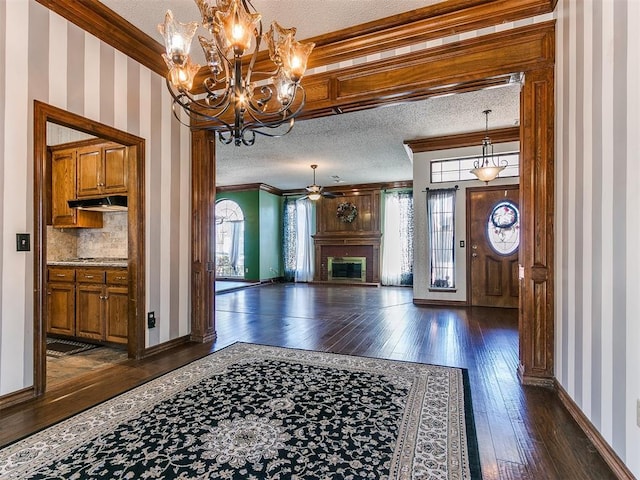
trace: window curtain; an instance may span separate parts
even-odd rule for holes
[[[283,243],[282,248],[283,252],[284,272],[284,281],[291,282],[295,280],[296,262],[297,230],[296,200],[289,198],[285,198],[283,209]]]
[[[383,285],[413,285],[413,196],[411,192],[390,192],[385,194],[384,213],[385,213],[383,243],[381,280]]]
[[[296,201],[296,234],[297,238],[296,255],[296,265],[294,278],[295,282],[308,282],[313,280],[314,274],[314,246],[312,237],[313,231],[313,206],[311,201],[307,199],[300,199]]]
[[[240,250],[240,236],[242,229],[242,221],[236,221],[229,221],[230,229],[231,242],[230,247],[229,258],[230,264],[235,274],[238,275],[238,265]]]
[[[427,195],[427,202],[429,233],[430,269],[430,288],[455,288],[454,249],[454,233],[455,225],[454,221],[456,189],[441,189],[439,190],[428,190]]]

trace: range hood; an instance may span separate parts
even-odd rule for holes
[[[70,208],[74,208],[84,210],[105,212],[120,211],[127,211],[128,201],[127,203],[128,198],[124,195],[112,195],[103,197],[82,199],[72,200],[68,200],[68,204]]]

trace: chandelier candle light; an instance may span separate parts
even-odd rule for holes
[[[488,109],[483,111],[483,113],[486,117],[485,132],[485,136],[482,141],[482,158],[475,159],[474,168],[469,172],[477,176],[479,180],[483,181],[487,184],[491,181],[495,179],[500,172],[505,169],[508,164],[506,160],[502,160],[500,164],[496,163],[496,159],[494,152],[493,145],[489,136],[488,129],[488,116],[491,111],[492,110]]]
[[[253,145],[257,134],[278,138],[292,130],[295,119],[303,109],[306,96],[300,81],[305,72],[308,58],[315,44],[298,42],[294,39],[296,28],[285,29],[274,21],[268,32],[263,35],[261,17],[249,0],[195,0],[202,17],[202,27],[208,30],[210,37],[198,36],[209,69],[202,83],[202,91],[192,92],[193,83],[201,65],[193,63],[189,53],[192,39],[199,25],[197,22],[182,23],[175,20],[171,11],[167,11],[164,23],[158,25],[158,30],[164,36],[166,52],[163,56],[168,68],[167,86],[173,98],[173,114],[182,124],[189,125],[181,119],[180,108],[184,111],[191,121],[190,127],[216,131],[220,141],[226,144]],[[267,44],[269,56],[276,68],[270,72],[252,72],[263,37]],[[243,57],[247,53],[247,68],[243,70]],[[259,78],[259,82],[251,82],[252,73]]]

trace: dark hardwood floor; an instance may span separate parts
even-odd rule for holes
[[[214,344],[188,344],[139,361],[128,361],[71,384],[52,389],[39,399],[0,411],[0,445],[4,445],[76,413],[179,366],[237,341],[249,342],[468,368],[484,480],[501,479],[607,479],[615,477],[551,390],[520,386],[516,372],[518,353],[517,311],[511,309],[419,307],[412,304],[412,290],[408,288],[275,284],[216,295],[216,327],[218,338]]]

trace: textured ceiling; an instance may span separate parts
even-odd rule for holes
[[[519,84],[511,86],[430,99],[422,101],[297,122],[289,134],[281,138],[258,137],[253,147],[242,147],[217,144],[217,184],[222,185],[235,185],[259,181],[283,189],[292,189],[310,184],[312,180],[311,164],[317,164],[317,184],[329,185],[336,174],[347,184],[408,180],[412,179],[412,164],[403,146],[405,140],[485,129],[485,118],[482,111],[488,108],[494,110],[488,119],[490,128],[518,125],[519,115]]]
[[[301,188],[311,183],[313,175],[310,165],[317,164],[316,180],[319,185],[331,185],[336,175],[346,184],[354,184],[406,180],[412,179],[412,164],[403,146],[405,140],[481,130],[485,128],[483,110],[493,109],[489,119],[490,129],[517,125],[519,118],[519,84],[507,86],[368,110],[297,122],[290,134],[280,138],[258,137],[253,147],[217,144],[217,184],[221,186],[255,183],[264,183],[284,190]],[[253,4],[262,15],[265,28],[275,18],[285,27],[296,26],[298,39],[309,38],[436,3],[442,0],[254,0]],[[199,12],[193,0],[101,0],[104,4],[159,42],[163,40],[156,28],[167,9],[172,9],[176,18],[184,22],[199,19]]]

